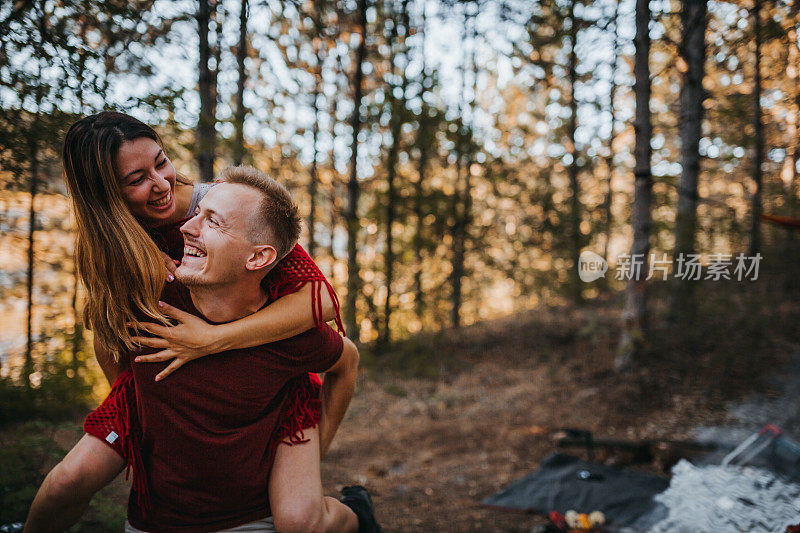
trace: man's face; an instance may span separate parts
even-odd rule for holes
[[[258,207],[260,196],[258,192],[246,186],[237,184],[221,183],[212,188],[200,203],[195,216],[186,222],[181,228],[184,238],[184,254],[180,265],[175,273],[177,279],[188,286],[210,286],[231,283],[246,272],[248,260],[257,247],[248,239],[249,217]]]

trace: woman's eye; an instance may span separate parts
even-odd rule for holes
[[[157,162],[156,168],[160,168],[159,169],[164,167],[167,161],[167,160],[165,157],[163,160],[158,163]]]
[[[140,177],[136,179],[129,182],[128,185],[131,186],[137,185],[142,182],[144,178],[142,177]]]
[[[209,218],[208,220],[211,225],[216,226],[217,224],[216,220],[212,218]]]

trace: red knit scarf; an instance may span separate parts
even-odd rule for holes
[[[325,322],[323,316],[321,292],[324,286],[333,302],[335,311],[334,321],[340,334],[345,335],[344,327],[340,315],[340,305],[335,291],[311,258],[298,243],[288,255],[277,264],[262,282],[262,286],[266,291],[271,302],[297,291],[306,283],[311,283],[312,291],[312,309],[314,321],[317,327],[321,328]]]

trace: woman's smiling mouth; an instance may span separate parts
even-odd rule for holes
[[[154,207],[158,208],[162,208],[168,206],[172,200],[172,192],[168,191],[166,195],[157,200],[148,202],[148,205]]]

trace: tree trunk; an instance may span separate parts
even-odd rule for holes
[[[331,189],[331,193],[329,205],[329,223],[330,239],[328,249],[328,253],[330,257],[330,265],[329,280],[332,286],[336,287],[336,261],[335,238],[338,221],[337,211],[339,207],[336,200],[339,193],[339,188],[337,183],[338,179],[335,173],[335,166],[333,170]]]
[[[414,211],[416,222],[416,227],[413,241],[415,262],[414,273],[415,313],[420,320],[424,311],[424,300],[421,275],[423,262],[422,253],[423,213],[423,188],[429,151],[429,141],[433,140],[426,129],[429,125],[429,119],[424,98],[427,88],[427,74],[425,60],[426,20],[425,5],[423,4],[422,22],[420,27],[421,39],[421,88],[420,97],[422,101],[422,106],[417,137],[417,146],[420,152],[417,169],[418,177],[414,187]]]
[[[603,256],[608,263],[608,251],[611,238],[613,218],[612,210],[613,204],[613,180],[615,167],[614,160],[615,156],[614,143],[616,135],[615,126],[615,98],[617,89],[616,76],[619,58],[619,31],[618,24],[619,2],[615,2],[615,7],[612,21],[614,25],[614,34],[613,55],[611,65],[609,100],[609,110],[611,117],[611,129],[608,141],[608,154],[605,160],[608,173],[607,193],[604,201],[603,212],[604,210],[605,234]]]
[[[313,157],[310,170],[310,178],[308,190],[309,198],[309,222],[308,227],[309,233],[308,252],[311,257],[315,257],[316,247],[316,235],[315,231],[316,219],[316,201],[319,177],[318,174],[318,160],[319,156],[318,149],[319,124],[318,117],[319,112],[318,103],[321,91],[321,78],[322,68],[321,64],[322,60],[318,45],[315,51],[317,63],[314,74],[315,82],[314,90],[312,96],[313,100],[312,105],[314,120],[312,128]]]
[[[798,121],[800,114],[800,53],[798,53],[798,29],[796,25],[789,33],[789,65],[787,69],[792,81],[792,102],[791,111],[787,118],[788,126],[787,130],[790,140],[790,146],[788,147],[786,161],[782,174],[787,198],[787,204],[790,213],[795,214],[797,207],[797,180],[798,176],[797,165],[800,158],[800,145]],[[786,231],[786,244],[789,260],[797,264],[796,257],[796,239],[793,231]]]
[[[577,102],[575,96],[575,90],[577,82],[577,65],[578,61],[576,50],[578,30],[576,18],[574,13],[576,1],[572,0],[569,9],[570,29],[569,33],[570,43],[568,66],[569,100],[570,117],[567,124],[568,144],[568,150],[572,159],[568,167],[568,175],[570,186],[570,253],[573,264],[569,271],[570,279],[570,291],[572,299],[577,302],[582,301],[582,283],[579,277],[578,262],[583,240],[580,227],[582,215],[581,210],[578,158],[576,143],[577,115]]]
[[[453,200],[453,213],[454,221],[452,230],[453,250],[452,268],[450,276],[451,294],[451,326],[457,329],[461,326],[462,280],[464,273],[464,242],[462,228],[462,220],[464,207],[459,205],[459,199],[458,194],[459,190],[458,183],[462,181],[463,163],[463,144],[460,140],[457,147],[456,172],[457,186]],[[464,200],[466,197],[466,191],[464,191]]]
[[[30,197],[27,264],[27,304],[26,327],[27,339],[24,366],[24,382],[27,387],[31,386],[30,377],[34,370],[33,351],[34,340],[32,328],[33,308],[34,264],[34,256],[36,221],[36,213],[35,202],[38,191],[39,171],[39,142],[38,137],[40,117],[39,109],[41,100],[41,89],[37,89],[37,109],[33,117],[29,139],[30,174],[29,193]]]
[[[791,81],[791,103],[790,112],[787,116],[787,136],[789,140],[783,167],[781,171],[781,178],[788,195],[788,205],[793,209],[795,199],[793,198],[794,184],[797,178],[797,163],[800,156],[800,145],[798,137],[799,130],[798,125],[798,117],[800,113],[800,85],[798,81],[800,77],[798,70],[800,66],[800,53],[798,53],[797,28],[793,28],[788,33],[789,44],[788,48],[787,73]],[[792,231],[787,231],[787,235],[791,235]]]
[[[797,165],[800,158],[800,125],[798,125],[798,117],[800,117],[800,53],[798,53],[798,45],[800,45],[800,40],[798,37],[798,29],[796,26],[792,34],[792,41],[790,44],[790,50],[793,51],[792,64],[794,71],[793,85],[794,97],[794,133],[792,137],[791,164],[789,179],[789,191],[790,205],[793,209],[797,203],[797,188],[798,176]],[[786,232],[791,236],[794,232]]]
[[[753,165],[752,174],[755,190],[752,198],[750,239],[749,256],[755,256],[761,249],[760,237],[760,219],[762,212],[762,183],[763,173],[762,166],[764,154],[764,137],[762,119],[761,96],[762,88],[760,67],[761,59],[761,23],[760,18],[761,0],[756,0],[752,11],[755,47],[753,91],[752,99],[753,103],[753,123],[754,131],[753,154]]]
[[[471,163],[469,159],[465,160],[460,154],[457,169],[459,180],[463,171],[463,195],[461,207],[455,210],[456,223],[454,229],[454,254],[451,278],[452,291],[451,314],[451,325],[457,329],[461,327],[461,309],[463,301],[463,281],[466,271],[465,265],[467,232],[470,218],[472,202],[471,197],[471,177],[470,173]]]
[[[634,91],[636,104],[634,125],[635,135],[634,203],[632,209],[633,244],[631,250],[631,257],[641,257],[643,262],[642,272],[646,273],[648,256],[650,248],[652,175],[651,170],[651,145],[652,127],[649,101],[651,92],[649,60],[650,43],[649,28],[650,15],[649,0],[636,0],[635,23],[636,27],[634,73]],[[623,331],[619,354],[615,362],[615,368],[620,371],[640,360],[645,336],[647,305],[645,276],[632,276],[627,283],[623,316]]]
[[[702,134],[703,107],[704,93],[703,84],[705,56],[705,34],[707,23],[707,0],[684,0],[681,13],[682,39],[679,52],[686,65],[680,95],[680,130],[682,169],[678,190],[678,198],[675,231],[675,240],[674,259],[694,253],[697,213],[698,185],[700,166],[699,144]],[[671,313],[673,317],[686,317],[693,307],[691,302],[693,282],[675,278],[675,288],[672,293],[672,306]]]
[[[360,28],[360,41],[356,51],[355,64],[355,70],[352,81],[354,108],[351,118],[352,140],[351,150],[350,173],[348,184],[348,203],[346,215],[348,238],[348,274],[345,313],[348,331],[351,338],[358,340],[359,332],[356,316],[356,309],[357,293],[360,289],[359,270],[357,260],[357,239],[359,230],[358,203],[360,191],[357,168],[358,158],[358,136],[361,125],[360,107],[363,95],[363,81],[364,75],[362,65],[366,57],[367,18],[366,20],[367,0],[358,0],[358,24]]]
[[[212,9],[216,10],[216,0],[199,0],[197,16],[199,37],[199,70],[198,89],[200,100],[200,111],[197,128],[197,154],[200,177],[201,181],[208,182],[212,180],[216,145],[216,133],[215,129],[216,121],[216,80],[215,71],[219,68],[218,64],[213,72],[208,63],[214,55],[209,42],[209,31]]]
[[[405,34],[400,45],[403,50],[404,62],[400,88],[402,94],[399,101],[393,95],[394,85],[389,87],[390,91],[389,103],[391,111],[391,140],[386,162],[387,174],[387,200],[385,212],[386,220],[386,245],[384,257],[385,281],[387,291],[385,300],[382,326],[379,336],[379,344],[387,344],[390,340],[391,299],[394,268],[394,254],[392,229],[395,217],[396,189],[395,181],[396,179],[402,129],[406,104],[405,94],[407,86],[407,78],[405,66],[408,54],[405,43]],[[408,27],[407,15],[407,0],[402,0],[400,17],[406,32]],[[397,29],[398,25],[396,22],[393,26],[393,36],[395,41],[400,39]],[[391,60],[392,75],[395,75],[395,56],[393,52]],[[389,44],[393,47],[394,43]]]
[[[41,47],[46,40],[47,28],[47,14],[44,3],[40,0],[39,5],[38,22],[39,40],[37,64],[38,68],[37,82],[39,83],[35,91],[35,102],[36,110],[32,117],[30,130],[28,134],[28,143],[30,171],[29,193],[30,197],[27,260],[27,279],[26,290],[27,302],[26,325],[26,347],[23,374],[24,385],[29,388],[32,386],[31,379],[34,369],[33,353],[34,343],[32,325],[34,304],[33,299],[36,219],[36,212],[35,203],[38,192],[39,178],[39,144],[41,113],[41,108],[45,89],[42,85]]]
[[[420,156],[418,162],[418,178],[414,188],[414,209],[416,224],[415,235],[413,241],[415,262],[414,275],[415,309],[416,315],[421,319],[425,306],[422,279],[422,272],[423,264],[422,249],[423,233],[424,229],[422,204],[424,194],[423,187],[426,171],[428,156],[428,151],[425,147],[420,147]],[[420,128],[424,127],[421,122]]]
[[[466,54],[466,39],[468,28],[472,25],[471,36],[473,40],[471,60],[474,67],[475,62],[474,47],[474,39],[476,34],[474,18],[467,13],[468,5],[465,5],[463,46],[465,47],[465,52],[461,67],[461,94],[459,98],[459,115],[461,122],[461,129],[456,144],[456,184],[453,202],[453,212],[454,222],[452,230],[453,248],[452,268],[450,277],[451,293],[451,326],[457,329],[461,327],[462,284],[465,273],[465,255],[467,223],[470,213],[471,186],[470,181],[470,165],[466,151],[471,150],[466,144],[467,128],[464,113],[466,106],[466,72],[468,60]],[[461,188],[461,199],[457,196]],[[463,187],[459,186],[463,180]]]
[[[241,165],[245,156],[244,135],[244,125],[246,114],[246,110],[244,104],[244,95],[247,75],[245,65],[245,60],[247,56],[247,42],[248,0],[242,0],[240,10],[239,39],[237,50],[237,70],[238,74],[237,89],[235,100],[235,113],[234,117],[235,137],[233,149],[233,161],[235,165]]]
[[[336,155],[335,145],[336,133],[335,129],[337,122],[338,100],[337,94],[333,94],[330,106],[331,125],[330,134],[332,139],[329,157],[330,161],[331,181],[330,185],[331,189],[330,194],[330,230],[329,253],[331,261],[330,280],[332,285],[336,286],[336,255],[335,251],[334,240],[338,223],[338,210],[337,199],[339,195],[339,177],[336,165]],[[337,68],[334,80],[338,80],[341,69],[341,59],[337,52],[336,62]]]

